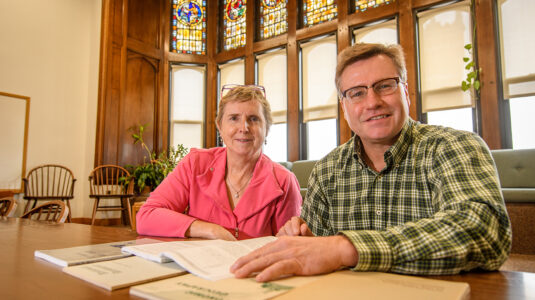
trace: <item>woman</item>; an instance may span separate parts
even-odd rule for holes
[[[268,157],[262,154],[262,147],[272,122],[270,106],[266,99],[263,87],[257,86],[224,86],[223,92],[228,91],[221,99],[216,120],[216,126],[226,146],[208,149],[192,149],[188,154],[150,196],[137,215],[137,230],[139,234],[156,236],[187,237],[232,240],[273,235],[293,216],[299,215],[301,203],[300,188],[295,175],[280,165],[271,161]]]

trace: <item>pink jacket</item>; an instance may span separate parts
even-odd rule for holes
[[[146,203],[142,206],[137,214],[137,230],[139,234],[145,235],[175,237],[184,237],[186,231],[192,222],[197,219],[221,225],[234,234],[238,228],[238,239],[242,239],[273,235],[293,216],[299,216],[302,201],[299,185],[295,175],[280,165],[271,161],[268,157],[262,154],[255,166],[252,178],[235,209],[231,211],[225,183],[226,155],[226,147],[206,149],[193,149],[151,194]],[[188,214],[183,213],[188,207]]]

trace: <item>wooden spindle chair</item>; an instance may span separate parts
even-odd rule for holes
[[[90,198],[95,198],[91,224],[94,225],[96,213],[98,211],[121,211],[121,219],[126,226],[126,219],[132,227],[131,203],[130,203],[133,198],[133,183],[131,179],[125,183],[124,179],[128,178],[130,174],[127,170],[119,166],[113,165],[103,165],[95,168],[91,173],[89,177],[90,191]],[[119,199],[120,201],[119,205],[101,205],[100,200],[103,199]]]
[[[16,204],[15,200],[11,197],[5,197],[0,199],[0,216],[12,216],[12,215],[15,211],[17,205]]]
[[[27,177],[23,178],[24,184],[24,197],[27,201],[24,211],[28,213],[29,209],[35,208],[37,201],[54,200],[59,200],[64,201],[68,208],[69,214],[68,212],[67,218],[69,223],[71,220],[71,209],[69,200],[73,198],[75,179],[71,170],[64,166],[52,164],[47,164],[38,166],[29,171]],[[33,204],[30,206],[33,199]]]
[[[34,220],[47,221],[58,223],[64,223],[66,219],[69,214],[69,209],[62,200],[52,200],[38,206],[23,214],[20,218],[26,218]]]

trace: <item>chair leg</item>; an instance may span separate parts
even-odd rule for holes
[[[92,220],[91,225],[94,225],[96,212],[97,210],[98,204],[100,199],[99,198],[95,198],[94,206],[93,209]]]
[[[27,200],[23,213],[27,213],[25,212],[29,211],[30,204],[32,200],[30,199],[28,200]]]
[[[66,202],[66,204],[69,210],[68,213],[67,218],[67,222],[70,223],[71,223],[71,211],[72,211],[70,206],[70,202],[69,199],[65,199],[64,202]]]
[[[135,227],[134,225],[132,216],[132,212],[131,203],[130,205],[131,198],[126,198],[126,202],[128,213],[130,225],[133,231],[134,229],[135,231]]]

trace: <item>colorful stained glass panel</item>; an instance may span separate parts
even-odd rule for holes
[[[260,8],[260,39],[265,39],[279,35],[285,33],[287,30],[287,11],[286,7],[287,3],[287,0],[262,0]]]
[[[337,16],[337,5],[336,0],[303,0],[304,21],[304,26],[310,26],[335,19]]]
[[[173,9],[172,7],[171,34],[171,43],[170,47],[171,52],[202,55],[206,54],[206,0],[172,0]]]
[[[225,4],[223,8],[223,12],[224,18],[223,22],[224,34],[223,38],[224,40],[224,49],[229,50],[245,46],[246,36],[246,0],[225,0]]]
[[[386,5],[396,1],[394,0],[355,0],[355,11],[358,12],[362,12],[368,9],[369,8],[374,8],[382,5]]]

